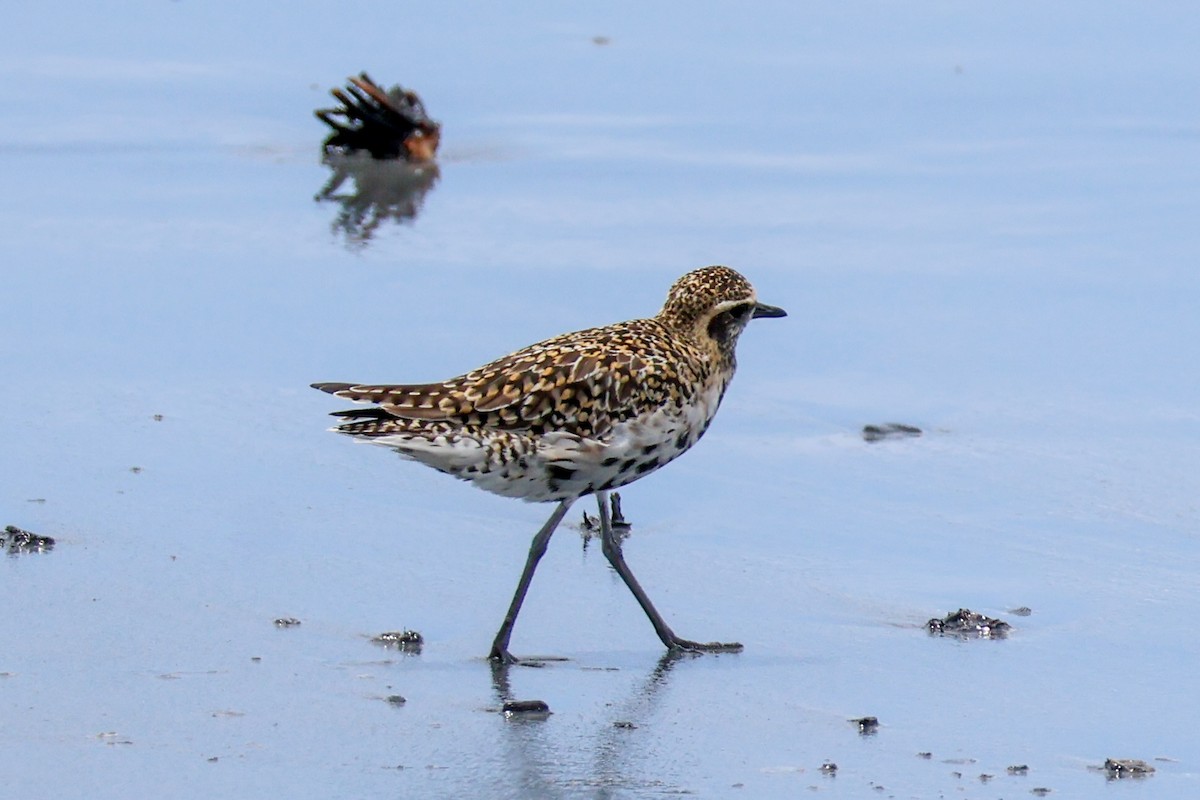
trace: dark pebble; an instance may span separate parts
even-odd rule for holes
[[[392,705],[397,706],[404,705],[406,702],[406,698],[400,695],[396,694],[394,695],[390,695],[385,698],[386,702]]]
[[[548,704],[540,700],[526,700],[524,701],[512,701],[504,703],[502,711],[505,716],[510,718],[517,716],[544,716],[551,713]]]
[[[876,733],[879,727],[879,722],[877,718],[873,716],[864,716],[866,717],[849,720],[853,723],[857,725],[860,733],[865,735]]]
[[[280,628],[287,628],[301,625],[301,621],[298,619],[290,617],[278,618],[274,620],[274,625]]]
[[[921,436],[923,432],[919,427],[898,423],[885,423],[880,425],[868,424],[862,430],[862,436],[865,441],[872,442],[888,439],[915,437]]]
[[[1019,775],[1023,776],[1028,774],[1030,768],[1026,765],[1013,765],[1006,768],[1009,775]]]

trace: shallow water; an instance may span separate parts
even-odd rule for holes
[[[2,30],[5,313],[0,323],[5,445],[0,451],[0,521],[57,538],[54,551],[0,558],[10,609],[0,630],[0,764],[10,796],[568,797],[749,796],[1014,797],[1045,786],[1057,797],[1195,797],[1200,787],[1195,621],[1200,605],[1197,318],[1198,13],[1188,4],[754,6],[749,14],[701,4],[685,16],[635,5],[533,6],[518,14],[451,4],[414,15],[361,4],[290,4],[287,11],[136,2],[119,8],[31,7]],[[598,551],[569,526],[555,536],[515,631],[514,652],[568,658],[495,675],[483,658],[545,509],[496,498],[324,432],[335,401],[308,388],[313,380],[421,380],[445,377],[553,333],[655,312],[674,277],[714,261],[738,267],[790,317],[755,323],[740,344],[741,371],[711,432],[691,454],[624,492],[630,564],[680,635],[744,642],[743,654],[663,661],[656,637]],[[359,70],[416,88],[446,128],[439,175],[408,222],[384,215],[370,235],[339,223],[340,202],[314,199],[332,176],[318,154],[328,90]],[[1003,641],[931,639],[921,626],[963,605],[1013,623]],[[420,656],[381,649],[369,637],[409,626],[426,636]],[[885,421],[920,425],[922,438],[865,443],[860,428]],[[1105,783],[1105,757],[1150,760],[1153,777]],[[544,720],[504,720],[505,699],[544,699],[554,712]],[[880,731],[863,737],[849,719],[877,715]]]

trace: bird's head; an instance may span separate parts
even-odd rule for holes
[[[783,317],[787,315],[783,309],[759,302],[754,288],[740,273],[726,266],[709,266],[688,273],[675,282],[668,293],[666,302],[658,315],[659,320],[703,343],[713,343],[722,354],[731,358],[738,338],[750,320],[762,317]]]

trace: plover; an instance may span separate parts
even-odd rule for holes
[[[741,644],[691,641],[678,637],[661,617],[628,567],[609,515],[608,493],[658,470],[694,445],[706,431],[735,372],[735,344],[746,325],[754,318],[787,316],[785,310],[758,302],[754,288],[741,274],[726,266],[711,266],[689,272],[672,285],[662,310],[655,316],[557,336],[525,348],[458,377],[426,384],[315,383],[313,388],[372,406],[333,413],[344,420],[332,430],[390,448],[409,458],[500,495],[557,504],[546,523],[535,535],[512,602],[492,645],[489,658],[506,663],[516,661],[508,649],[513,626],[538,563],[552,535],[574,501],[590,493],[598,500],[603,554],[634,595],[665,646],[672,650],[737,651]]]

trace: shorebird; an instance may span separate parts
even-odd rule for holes
[[[522,349],[458,377],[435,383],[394,385],[315,382],[312,387],[371,407],[334,412],[342,421],[333,431],[396,450],[399,454],[497,494],[537,502],[557,502],[553,512],[534,538],[516,590],[488,657],[507,664],[516,661],[508,649],[513,627],[538,563],[552,535],[574,501],[589,494],[598,500],[603,554],[633,594],[667,649],[694,651],[738,651],[741,644],[691,641],[677,636],[659,614],[625,562],[619,537],[614,534],[607,501],[609,492],[650,474],[688,450],[703,436],[715,414],[736,368],[735,349],[740,334],[753,318],[786,316],[785,310],[758,302],[754,288],[741,274],[723,265],[692,270],[674,283],[658,315],[557,336]]]

